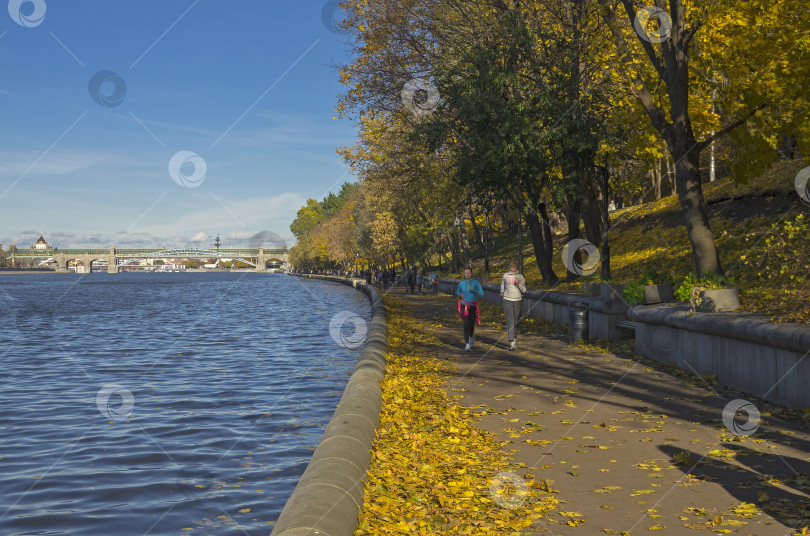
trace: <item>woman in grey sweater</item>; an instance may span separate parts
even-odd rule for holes
[[[518,262],[512,261],[508,272],[503,275],[501,283],[500,294],[503,298],[503,306],[506,319],[506,324],[508,336],[510,343],[510,349],[516,349],[516,326],[520,318],[522,306],[523,295],[526,291],[525,278],[518,270]]]

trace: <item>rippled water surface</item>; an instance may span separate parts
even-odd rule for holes
[[[360,350],[338,346],[328,332],[330,321],[339,311],[352,311],[369,321],[370,310],[366,296],[348,287],[278,274],[103,273],[83,276],[71,274],[17,274],[0,276],[0,362],[3,374],[0,386],[0,535],[88,535],[267,534],[304,469],[342,393]]]

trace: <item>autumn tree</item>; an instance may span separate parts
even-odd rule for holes
[[[644,187],[661,196],[661,174],[646,186],[640,178],[653,166],[670,165],[698,271],[722,271],[702,193],[700,151],[726,134],[734,141],[725,145],[738,178],[776,158],[785,140],[797,140],[796,152],[806,151],[810,121],[807,104],[809,12],[800,0],[753,1],[728,4],[711,1],[656,0],[655,6],[642,6],[634,0],[485,0],[474,3],[457,0],[347,0],[345,26],[352,36],[353,61],[340,66],[340,78],[346,89],[338,104],[339,114],[357,119],[359,142],[341,151],[359,179],[363,194],[353,209],[356,243],[364,251],[374,251],[374,238],[386,241],[399,254],[416,255],[431,240],[456,253],[464,249],[465,221],[470,220],[476,243],[481,241],[476,217],[484,203],[505,203],[501,216],[516,208],[526,212],[541,273],[550,284],[558,278],[550,268],[553,250],[549,211],[560,211],[568,219],[569,239],[579,237],[581,220],[588,240],[599,243],[596,176],[599,165],[609,159],[617,191],[636,199],[648,197]],[[422,88],[410,94],[410,104],[432,104],[428,113],[413,115],[405,98],[408,87]],[[393,223],[397,233],[381,232]]]
[[[377,214],[385,212],[391,215],[398,231],[395,238],[395,258],[404,255],[410,264],[423,263],[434,253],[441,253],[441,247],[454,218],[458,216],[463,193],[451,176],[447,155],[426,151],[423,146],[411,142],[413,126],[406,115],[383,112],[367,111],[359,122],[359,141],[351,147],[345,147],[338,150],[360,181],[364,200],[359,203],[355,215],[361,236],[358,240],[366,253],[374,250],[373,238],[370,233],[372,222],[377,219]]]
[[[792,123],[797,129],[796,118],[807,116],[806,88],[809,44],[806,30],[802,35],[798,28],[806,28],[809,15],[805,4],[793,0],[759,1],[725,4],[714,2],[687,4],[681,0],[656,0],[654,7],[639,6],[632,0],[598,0],[605,21],[612,35],[629,91],[637,98],[652,125],[662,138],[674,160],[676,190],[682,210],[698,273],[723,271],[711,231],[702,188],[699,154],[715,140],[739,128],[769,106],[776,109],[763,115],[771,118],[771,138],[780,123]],[[712,111],[711,101],[718,97],[719,114]],[[787,109],[791,110],[791,121],[784,121]],[[774,49],[786,56],[774,58]],[[701,30],[708,38],[700,40]],[[775,101],[783,102],[781,111]],[[791,19],[787,25],[783,15]]]
[[[290,227],[298,243],[290,251],[291,262],[296,265],[309,267],[341,264],[345,266],[348,258],[354,259],[355,248],[352,223],[343,220],[350,219],[352,209],[350,200],[358,194],[356,183],[343,183],[340,191],[336,194],[330,192],[323,200],[308,199],[306,205],[300,209]],[[344,210],[348,202],[349,207]]]

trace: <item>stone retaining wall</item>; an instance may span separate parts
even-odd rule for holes
[[[386,310],[378,292],[363,281],[328,276],[304,275],[303,276],[351,285],[368,295],[372,306],[372,315],[364,347],[335,412],[325,431],[307,467],[277,520],[271,536],[299,536],[317,534],[328,536],[351,536],[357,527],[364,489],[363,484],[370,461],[372,446],[380,420],[382,394],[380,385],[385,373],[385,354],[388,347]]]
[[[672,364],[696,374],[714,376],[722,383],[762,399],[794,409],[810,408],[810,326],[777,324],[768,321],[766,317],[758,315],[725,313],[700,313],[688,314],[689,306],[680,304],[660,304],[633,308],[627,313],[636,323],[636,335],[635,348],[638,353],[658,361]]]

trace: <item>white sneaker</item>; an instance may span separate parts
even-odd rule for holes
[[[470,344],[467,344],[465,347],[465,351],[469,351],[471,348]]]
[[[473,346],[473,336],[470,336],[468,345],[471,349]]]
[[[516,349],[516,342],[514,339],[512,342],[511,340],[510,349],[512,350]]]

